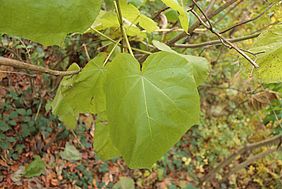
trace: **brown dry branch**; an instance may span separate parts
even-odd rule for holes
[[[204,27],[209,30],[218,37],[222,44],[231,49],[233,49],[237,51],[240,54],[252,64],[254,68],[258,68],[259,67],[257,63],[246,54],[246,53],[231,42],[229,41],[220,34],[218,33],[214,30],[212,25],[209,19],[209,18],[201,8],[196,2],[195,0],[192,0],[194,4],[199,10],[204,17],[205,18],[205,22],[194,10],[191,10],[191,11],[197,18]]]
[[[228,1],[220,7],[214,11],[209,11],[208,15],[207,15],[210,20],[212,18],[230,6],[238,1],[238,0],[230,0]],[[172,45],[178,41],[186,37],[187,35],[187,33],[185,32],[182,33],[178,35],[174,38],[167,42],[167,45]],[[193,33],[193,31],[201,25],[201,22],[200,21],[196,21],[189,29],[188,34],[189,32],[189,34]],[[243,0],[240,0],[241,1]]]
[[[240,4],[244,1],[239,1],[237,2],[231,6],[230,7],[227,11],[226,9],[226,12],[218,17],[216,21],[214,21],[214,23],[215,25],[222,21],[222,19],[223,21],[225,17],[233,11],[236,10],[236,9],[239,5]]]
[[[242,169],[247,166],[260,159],[264,158],[264,157],[280,150],[281,149],[280,145],[278,148],[276,147],[270,149],[264,152],[262,152],[249,158],[245,161],[242,163],[238,165],[227,174],[224,177],[224,179],[228,178],[228,177]]]
[[[255,17],[252,18],[242,22],[235,24],[235,25],[228,28],[218,33],[221,34],[225,33],[235,28],[251,22],[252,22],[256,20],[265,14],[268,10],[272,8],[274,4],[272,2],[265,10]]]
[[[214,41],[209,41],[201,43],[195,44],[176,44],[172,45],[172,46],[180,48],[197,48],[209,46],[216,45],[223,45],[221,40],[212,40]],[[235,38],[225,39],[233,43],[255,38],[259,36],[260,34],[261,33],[256,33],[254,34],[245,36],[237,38]]]
[[[14,68],[28,70],[37,72],[41,73],[45,73],[50,75],[59,76],[67,76],[76,74],[80,72],[80,70],[74,71],[62,71],[54,70],[47,68],[30,64],[20,61],[8,58],[0,57],[0,65],[13,67]]]

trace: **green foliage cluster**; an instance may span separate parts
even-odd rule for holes
[[[92,183],[94,176],[92,171],[88,170],[87,169],[84,165],[80,164],[78,164],[78,166],[76,168],[77,172],[72,172],[67,169],[64,169],[62,174],[65,179],[76,183],[76,186],[83,188],[88,188],[89,186],[93,186],[93,183]],[[99,187],[103,187],[101,186],[99,185]]]
[[[101,158],[109,159],[118,156],[122,156],[131,168],[150,168],[158,160],[194,125],[199,124],[200,114],[200,96],[197,88],[206,80],[210,68],[207,60],[201,56],[197,56],[189,50],[172,49],[164,44],[180,33],[169,31],[167,35],[158,33],[163,31],[153,19],[153,13],[161,8],[171,7],[165,13],[169,26],[181,25],[181,31],[188,33],[189,27],[197,22],[197,18],[186,11],[190,1],[163,0],[159,1],[107,1],[103,2],[94,0],[66,1],[55,1],[46,3],[46,1],[28,1],[16,2],[0,0],[0,32],[27,38],[46,45],[60,45],[67,34],[76,32],[97,33],[106,41],[114,44],[107,49],[107,53],[100,53],[85,66],[79,74],[65,77],[61,82],[51,106],[54,114],[58,116],[68,129],[75,129],[80,113],[88,113],[97,114],[97,121],[94,146]],[[261,34],[254,45],[250,50],[255,56],[260,67],[258,70],[251,71],[255,77],[266,83],[278,83],[282,81],[281,74],[281,37],[281,23]],[[216,154],[228,154],[225,150],[217,146],[224,145],[234,133],[228,124],[220,124],[217,130],[199,129],[202,137],[224,133],[220,140],[211,141],[209,145],[215,150],[212,155],[205,152],[205,156],[209,156],[208,161],[216,161]],[[5,132],[15,125],[14,118],[20,115],[29,117],[32,112],[23,111],[10,114],[13,118],[3,117],[4,122],[0,122],[1,128]],[[250,132],[240,120],[236,129],[246,129],[245,135],[235,138],[226,144],[226,148],[239,144],[241,140],[245,140]],[[233,22],[232,17],[226,17],[223,11],[215,23],[221,19],[226,20],[226,26]],[[79,64],[72,64],[68,70],[80,70]],[[207,2],[200,2],[200,6],[207,6]],[[251,66],[247,65],[247,70],[254,70]],[[281,5],[275,1],[275,8]],[[156,8],[148,6],[153,4],[158,7]],[[15,7],[19,7],[15,15]],[[28,124],[36,124],[29,120]],[[131,47],[130,43],[137,44]],[[102,5],[104,11],[100,11]],[[155,52],[157,48],[160,52]]]

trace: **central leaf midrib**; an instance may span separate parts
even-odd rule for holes
[[[145,111],[147,120],[150,133],[150,137],[153,142],[152,129],[151,123],[150,121],[151,117],[148,110],[147,99],[145,89],[144,81],[144,77],[142,75],[141,78],[142,86],[144,99]]]
[[[187,114],[189,113],[185,110],[180,109],[174,101],[162,90],[150,80],[145,77],[143,78],[152,86],[160,93],[168,99],[178,111],[183,112],[185,112]]]

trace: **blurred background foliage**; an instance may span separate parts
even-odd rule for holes
[[[182,188],[193,189],[200,183],[200,179],[231,154],[248,143],[257,142],[282,133],[282,83],[263,84],[249,76],[239,64],[240,58],[236,52],[232,51],[221,45],[214,45],[198,48],[175,48],[178,52],[207,57],[212,67],[208,80],[200,87],[202,116],[200,124],[193,127],[183,137],[151,170],[130,170],[120,158],[113,161],[103,162],[93,152],[92,141],[95,137],[94,127],[95,123],[95,115],[81,115],[77,129],[73,132],[69,132],[50,112],[49,103],[54,96],[61,78],[45,75],[36,75],[32,73],[20,72],[7,67],[0,67],[0,187],[12,186],[18,188],[31,186],[35,188],[45,187],[90,188],[121,188],[122,184],[115,185],[118,181],[128,183],[125,178],[132,178],[137,188],[167,188],[171,189]],[[110,52],[113,46],[109,41],[95,32],[90,31],[82,35],[74,34],[66,38],[64,47],[53,46],[45,47],[21,38],[1,35],[0,40],[0,55],[55,69],[66,69],[71,63],[76,62],[82,67],[86,65],[89,58],[93,58],[100,52]],[[246,157],[239,157],[234,163],[220,171],[212,181],[208,183],[202,188],[282,188],[282,152],[277,152],[252,163],[246,167],[226,178],[230,169],[234,164],[242,162]],[[138,34],[130,36],[131,46],[148,51],[152,50],[150,45],[153,40],[167,42],[178,34],[179,25],[176,11],[169,9],[165,10],[166,6],[159,0],[128,0],[134,5],[145,15],[155,20],[162,29],[173,28],[177,31],[157,32],[140,36]],[[271,1],[263,0],[259,1],[245,0],[239,0],[232,6],[222,11],[211,20],[217,31],[221,31],[237,23],[257,16],[266,9]],[[240,37],[260,32],[282,20],[282,9],[280,4],[269,8],[260,18],[224,33],[224,37],[231,38]],[[19,176],[20,168],[29,164],[35,155],[40,155],[46,164],[45,174],[39,177],[29,179]],[[200,26],[193,35],[178,42],[195,44],[218,39],[212,34]],[[82,159],[77,162],[62,159],[59,154],[65,147],[66,142],[70,142],[82,153]],[[203,9],[209,9],[209,5],[213,2],[212,11],[224,3],[218,0],[203,0],[198,2]],[[110,28],[102,31],[108,36],[118,41],[119,34],[117,28]],[[239,47],[246,49],[251,47],[255,39],[250,39],[237,43]],[[103,9],[109,11],[113,9],[112,1],[105,0]],[[190,27],[197,19],[190,15]],[[257,153],[267,150],[267,146],[253,152]],[[191,4],[190,0],[182,0],[183,4],[187,5]],[[136,53],[136,58],[143,55]],[[160,9],[165,11],[159,15]]]

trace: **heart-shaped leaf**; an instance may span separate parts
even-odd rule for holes
[[[198,122],[199,118],[199,97],[195,81],[193,75],[193,69],[184,58],[173,53],[165,52],[161,52],[150,55],[144,63],[141,72],[138,60],[127,54],[120,54],[109,64],[105,88],[107,103],[107,113],[110,123],[110,132],[113,144],[116,146],[127,163],[132,168],[149,168],[166,152],[171,148],[192,125]]]
[[[101,4],[101,0],[0,0],[0,32],[23,37],[47,45],[59,44],[63,42],[65,36],[70,33],[77,32],[83,32],[91,26],[100,10]]]
[[[76,123],[79,113],[95,113],[104,112],[106,108],[105,102],[104,85],[105,73],[105,69],[103,65],[106,56],[103,52],[95,58],[96,59],[91,60],[81,72],[77,75],[64,77],[57,91],[56,96],[51,104],[54,114],[59,116],[60,120],[63,121],[67,128],[72,129],[76,128]],[[70,69],[79,69],[75,64],[70,67]]]

